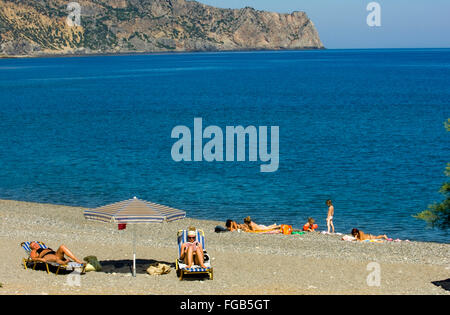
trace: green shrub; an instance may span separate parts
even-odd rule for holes
[[[432,227],[437,227],[443,229],[448,229],[450,226],[450,182],[445,182],[441,187],[440,192],[444,195],[445,199],[442,203],[437,203],[427,206],[429,208],[415,215],[414,217],[425,221]],[[450,132],[450,117],[445,123],[445,128]],[[447,167],[445,172],[446,176],[450,177],[450,162]]]

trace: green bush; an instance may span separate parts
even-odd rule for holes
[[[450,182],[445,182],[441,187],[440,192],[444,195],[445,199],[442,203],[437,203],[427,206],[429,208],[415,215],[414,217],[425,221],[432,227],[437,227],[443,229],[448,229],[450,226]],[[445,128],[450,132],[450,117],[445,123]],[[450,162],[447,167],[445,172],[446,176],[450,177]]]

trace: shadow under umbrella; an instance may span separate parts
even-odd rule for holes
[[[107,260],[99,261],[100,265],[102,266],[102,270],[98,272],[101,272],[110,274],[114,273],[125,274],[131,274],[133,267],[133,260],[128,260]],[[136,259],[136,274],[147,274],[147,270],[151,265],[159,263],[168,265],[172,268],[175,269],[175,264],[170,262],[154,260],[150,259]]]
[[[436,286],[440,287],[445,290],[448,291],[450,291],[450,278],[447,278],[449,279],[438,281],[436,281],[430,282]]]
[[[131,264],[132,275],[134,276],[138,273],[137,268],[141,274],[144,265],[137,266],[136,253],[136,225],[141,224],[170,222],[185,218],[186,212],[166,206],[138,199],[136,196],[134,198],[127,200],[110,204],[93,209],[87,209],[83,212],[85,219],[100,222],[117,224],[120,230],[125,229],[128,223],[135,226],[132,230],[133,248],[133,260]],[[112,271],[121,273],[123,269],[128,271],[125,272],[130,272],[130,265],[127,259],[122,261],[117,261],[115,265],[112,264],[117,271]],[[145,271],[151,264],[145,264]],[[105,268],[109,267],[107,262]]]

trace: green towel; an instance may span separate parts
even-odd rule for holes
[[[295,231],[291,233],[294,234],[301,235],[305,234],[305,232],[301,232]]]

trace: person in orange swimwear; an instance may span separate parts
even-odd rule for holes
[[[308,217],[308,221],[303,227],[303,231],[314,232],[318,227],[317,223],[316,225],[314,219],[310,217],[309,219]]]

